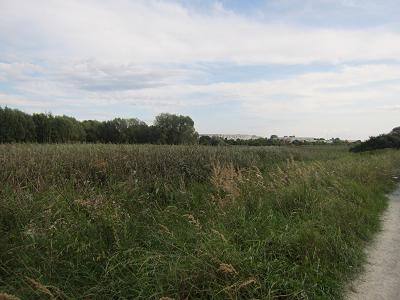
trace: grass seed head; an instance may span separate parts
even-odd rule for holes
[[[220,263],[218,270],[220,272],[224,274],[233,275],[238,274],[238,273],[234,267],[230,264],[222,263]]]
[[[52,297],[54,297],[53,295],[47,287],[39,282],[31,278],[28,278],[27,276],[27,280],[33,288],[34,288]]]
[[[20,298],[16,297],[16,296],[5,293],[0,293],[0,300],[20,300]]]

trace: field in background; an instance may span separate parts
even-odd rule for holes
[[[386,205],[385,193],[393,187],[393,179],[400,167],[400,152],[391,151],[351,155],[346,147],[333,146],[309,147],[226,147],[119,145],[0,145],[0,291],[26,299],[58,298],[63,299],[158,299],[165,297],[180,299],[208,298],[225,299],[249,298],[290,299],[340,298],[343,286],[359,269],[363,260],[362,248],[379,226],[379,216]]]

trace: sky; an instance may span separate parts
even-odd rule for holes
[[[209,133],[310,136],[327,138],[360,139],[387,132],[400,124],[400,1],[395,0],[114,0],[0,0],[0,106],[20,109],[28,113],[41,112],[72,116],[80,120],[88,119],[107,120],[117,117],[129,118],[136,117],[150,124],[156,115],[162,112],[176,113],[191,116],[199,133]]]

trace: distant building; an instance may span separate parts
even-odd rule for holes
[[[306,137],[287,136],[286,136],[282,137],[278,137],[278,139],[285,141],[289,143],[298,142],[306,142],[311,143],[322,142],[326,142],[326,140],[322,138]]]
[[[198,134],[201,136],[218,137],[224,139],[229,139],[238,140],[236,139],[245,140],[250,140],[255,139],[262,138],[262,137],[255,135],[237,134]]]
[[[293,135],[280,137],[276,135],[271,135],[270,139],[285,142],[283,143],[289,144],[298,142],[303,143],[318,143],[333,144],[339,142],[348,142],[350,143],[355,141],[349,140],[341,140],[337,138],[325,139],[326,138],[304,137],[297,137]],[[258,139],[263,137],[255,135],[237,134],[200,134],[200,136],[218,137],[219,138],[231,140],[251,140]]]

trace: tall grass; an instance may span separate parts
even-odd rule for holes
[[[349,154],[343,147],[311,147],[265,148],[233,147],[225,148],[169,146],[59,145],[1,145],[0,150],[0,291],[24,299],[58,298],[63,299],[159,299],[166,297],[177,299],[340,299],[343,286],[362,265],[364,245],[379,228],[379,216],[386,205],[385,193],[393,187],[392,178],[400,168],[400,152],[390,151],[360,155]]]

